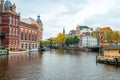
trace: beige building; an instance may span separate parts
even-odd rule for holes
[[[104,59],[113,60],[116,58],[120,59],[120,45],[114,45],[112,46],[104,47],[103,50]]]

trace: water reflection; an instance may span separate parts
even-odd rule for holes
[[[0,56],[0,79],[7,80],[17,80],[15,79],[22,80],[86,80],[104,80],[106,79],[111,80],[111,79],[115,80],[119,80],[120,76],[120,67],[116,67],[111,65],[98,64],[96,65],[95,59],[97,58],[95,57],[97,53],[86,52],[74,51],[70,51],[64,50],[66,51],[60,50],[53,50],[51,51],[47,51],[38,53],[36,52],[31,52],[22,54],[14,54],[7,56]]]

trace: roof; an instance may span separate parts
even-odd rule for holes
[[[27,23],[28,24],[37,23],[35,20],[30,17],[28,18],[21,18],[21,21]]]
[[[85,29],[83,28],[91,29],[87,26],[79,26],[80,30]]]
[[[34,29],[38,29],[38,27],[33,25],[29,24],[26,23],[21,21],[20,24],[20,25],[30,28]]]
[[[111,45],[113,46],[109,46],[102,48],[105,50],[120,50],[120,45]]]

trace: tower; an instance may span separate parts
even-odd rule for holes
[[[38,36],[38,40],[42,40],[43,38],[43,24],[40,18],[40,14],[39,16],[38,14],[37,19],[36,21],[39,26],[39,28],[38,33],[39,31]]]
[[[1,0],[0,5],[0,12],[4,12],[4,0]]]
[[[63,28],[63,34],[65,34],[65,28]]]

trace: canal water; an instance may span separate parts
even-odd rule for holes
[[[96,63],[96,57],[97,53],[89,52],[71,51],[56,50],[52,50],[50,51],[46,51],[38,53],[39,52],[24,53],[18,54],[14,54],[7,56],[6,55],[0,56],[0,80],[120,80],[120,67],[118,67],[110,65]]]

